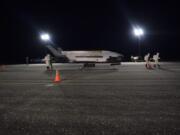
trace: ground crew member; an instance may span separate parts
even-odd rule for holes
[[[159,62],[160,56],[159,58],[159,53],[155,54],[157,55],[153,55],[154,65],[154,67],[158,67],[159,68],[160,67]]]
[[[150,62],[149,61],[150,53],[149,53],[144,56],[145,66],[147,69],[150,68],[151,68]]]
[[[29,65],[29,57],[27,55],[26,60],[26,65]]]
[[[44,59],[44,62],[45,60],[47,70],[52,70],[54,68],[52,66],[52,62],[50,54],[47,54]]]
[[[132,62],[134,62],[134,57],[132,56],[130,57]]]

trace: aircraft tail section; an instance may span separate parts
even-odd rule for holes
[[[49,45],[46,47],[51,51],[53,55],[57,57],[61,57],[62,55],[62,50],[63,49],[59,48],[57,50],[51,46]]]

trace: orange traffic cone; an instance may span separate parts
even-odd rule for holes
[[[54,82],[56,83],[61,81],[61,79],[60,74],[58,70],[56,70],[56,74]]]

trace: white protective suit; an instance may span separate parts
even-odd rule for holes
[[[155,54],[157,55],[153,55],[153,59],[155,63],[154,64],[155,68],[157,66],[161,66],[159,64],[159,58],[160,60],[159,53]]]
[[[44,59],[45,62],[48,70],[48,68],[52,69],[51,58],[50,54],[47,54]]]
[[[145,64],[146,68],[149,68],[150,66],[149,60],[150,54],[149,52],[148,54],[144,56],[144,60],[146,64],[146,66]]]

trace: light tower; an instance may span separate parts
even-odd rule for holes
[[[140,59],[141,57],[141,45],[140,47],[141,43],[140,45],[141,39],[141,38],[144,34],[144,31],[141,27],[137,26],[139,27],[134,27],[133,30],[134,37],[135,35],[138,39],[138,49],[139,47],[138,51],[140,52],[138,52],[139,56]]]

